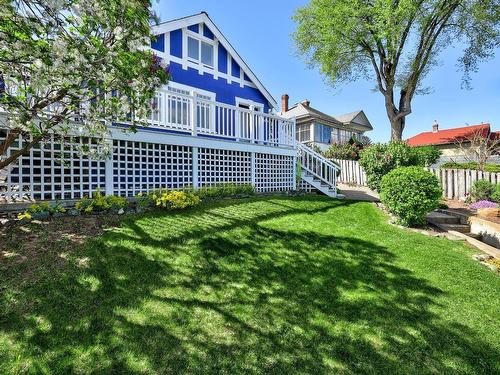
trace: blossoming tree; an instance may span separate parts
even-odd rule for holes
[[[147,116],[156,88],[168,81],[168,67],[146,47],[152,38],[150,24],[155,20],[149,0],[0,0],[0,130],[4,129],[4,136],[0,143],[0,169],[5,168],[51,134],[81,134],[98,138],[104,143],[110,121],[125,121],[131,124],[131,130]],[[21,149],[11,153],[6,152],[20,136],[26,139]]]

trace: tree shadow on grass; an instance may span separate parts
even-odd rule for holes
[[[270,220],[293,215],[322,215],[347,203],[308,198],[295,204],[286,199],[249,200],[241,204],[229,201],[173,215],[154,214],[132,221],[75,251],[75,257],[88,257],[86,265],[69,261],[65,272],[44,275],[37,284],[10,285],[2,290],[0,328],[10,339],[11,348],[0,348],[0,369],[29,369],[34,372],[169,373],[345,373],[494,373],[499,353],[464,325],[447,321],[439,312],[444,292],[396,264],[394,254],[382,246],[357,238],[324,234],[295,227],[277,228]]]

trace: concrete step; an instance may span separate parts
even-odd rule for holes
[[[460,218],[454,216],[439,212],[433,211],[427,215],[427,221],[433,224],[460,224]]]
[[[452,216],[459,218],[461,223],[463,224],[467,224],[468,220],[471,215],[470,213],[465,212],[455,209],[438,209],[434,212],[437,212]]]
[[[470,225],[462,224],[454,224],[438,223],[436,224],[432,223],[441,229],[447,231],[455,231],[460,233],[467,234],[470,232]]]

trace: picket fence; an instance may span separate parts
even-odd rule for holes
[[[458,200],[464,199],[469,192],[474,182],[478,180],[486,180],[494,184],[500,183],[500,173],[484,172],[476,170],[462,169],[454,169],[426,168],[431,172],[440,180],[444,198]],[[366,174],[358,161],[334,159],[334,160],[342,169],[338,181],[341,183],[352,185],[367,186]]]
[[[366,174],[360,165],[358,161],[337,159],[332,160],[341,167],[341,172],[338,178],[338,182],[346,184],[353,185],[366,186],[367,184]]]

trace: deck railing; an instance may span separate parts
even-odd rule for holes
[[[193,135],[205,135],[214,136],[234,141],[281,147],[295,147],[295,120],[285,119],[273,114],[269,114],[254,110],[253,108],[247,109],[208,100],[204,96],[193,93],[187,94],[176,91],[162,90],[157,93],[152,105],[152,111],[148,121],[151,127],[170,129],[185,132],[189,132]]]

